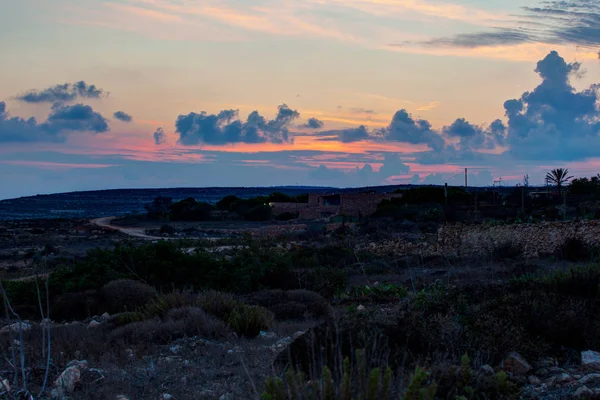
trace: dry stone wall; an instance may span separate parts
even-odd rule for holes
[[[438,251],[442,254],[463,257],[478,257],[488,255],[497,247],[506,243],[518,245],[524,250],[525,256],[532,257],[553,253],[569,238],[577,238],[589,244],[600,245],[600,221],[587,221],[548,222],[532,224],[516,224],[496,226],[481,225],[471,226],[459,224],[443,226],[438,232]]]
[[[523,250],[525,256],[534,258],[553,253],[569,238],[577,238],[588,244],[600,246],[600,220],[585,220],[583,221],[550,222],[531,224],[516,224],[495,226],[452,224],[443,226],[438,230],[437,235],[422,235],[418,238],[409,238],[393,240],[382,243],[373,243],[365,244],[362,248],[382,255],[398,257],[404,255],[438,256],[473,258],[480,258],[489,257],[498,246],[508,243],[520,246]]]

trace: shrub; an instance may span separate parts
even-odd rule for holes
[[[101,293],[110,313],[116,313],[129,310],[133,311],[147,304],[156,298],[157,294],[156,290],[148,284],[139,281],[128,279],[123,279],[110,282],[102,287]]]
[[[109,336],[109,340],[113,342],[119,340],[123,340],[127,342],[135,342],[146,341],[151,343],[166,344],[183,337],[190,336],[201,336],[211,338],[221,338],[226,336],[229,331],[228,327],[221,321],[205,313],[202,309],[194,307],[184,307],[171,310],[166,314],[165,318],[156,317],[142,321],[130,323],[124,326],[114,329]]]
[[[197,298],[197,304],[208,313],[223,320],[228,320],[233,311],[242,306],[244,303],[240,301],[237,297],[231,294],[213,291],[207,291],[199,294]]]
[[[148,303],[139,310],[144,315],[146,319],[156,317],[163,318],[171,309],[195,305],[197,301],[197,295],[190,291],[180,291],[176,290],[165,294],[161,294],[152,301]]]
[[[239,335],[249,338],[253,338],[259,335],[260,331],[269,329],[273,322],[274,316],[269,310],[259,306],[255,306],[243,305],[232,312],[229,318],[228,322],[232,329]]]
[[[177,322],[182,322],[186,336],[191,334],[211,338],[216,338],[225,337],[229,333],[229,329],[225,323],[219,319],[207,313],[202,309],[198,307],[182,307],[170,310],[166,316],[166,320],[171,320]]]
[[[272,290],[264,290],[251,294],[246,297],[246,301],[250,304],[259,305],[272,311],[277,319],[301,319],[307,316],[318,317],[328,315],[330,308],[329,304],[326,299],[317,293],[307,290],[301,289],[285,291],[274,289]]]
[[[165,224],[160,227],[159,232],[161,234],[173,234],[176,232],[175,228],[170,225],[166,224]]]
[[[97,291],[91,290],[78,292],[68,293],[57,296],[52,303],[51,310],[51,318],[58,321],[75,320],[82,320],[92,316],[98,314],[100,310],[100,302],[101,296]]]

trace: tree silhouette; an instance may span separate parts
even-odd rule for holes
[[[563,194],[562,193],[562,189],[563,185],[573,178],[573,176],[568,176],[570,170],[561,168],[556,168],[558,169],[554,169],[547,173],[546,178],[548,181],[554,183],[557,187],[559,195]]]

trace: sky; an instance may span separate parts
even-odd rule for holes
[[[463,184],[465,167],[472,186],[518,183],[527,173],[530,185],[542,184],[547,170],[566,166],[575,177],[600,174],[600,3],[595,0],[156,0],[0,0],[0,55],[0,199],[67,191],[122,188],[303,185],[347,187],[393,184]]]

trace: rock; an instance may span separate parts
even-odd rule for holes
[[[169,348],[170,352],[174,354],[178,354],[181,350],[183,348],[179,345],[174,345]]]
[[[0,333],[4,334],[5,333],[17,333],[21,330],[25,332],[26,331],[30,331],[32,326],[30,323],[26,322],[17,322],[3,327],[0,331]]]
[[[227,393],[228,394],[224,394],[218,398],[220,399],[218,400],[233,400],[233,396],[231,394]]]
[[[573,395],[574,398],[581,399],[590,398],[594,395],[594,391],[593,391],[586,386],[585,385],[577,389]]]
[[[541,380],[537,377],[533,375],[530,375],[528,378],[529,385],[530,384],[536,386],[540,385],[541,384]]]
[[[172,400],[173,398],[173,396],[167,393],[163,393],[160,398],[160,400]]]
[[[581,364],[585,369],[589,370],[593,370],[600,371],[600,353],[590,350],[581,352]]]
[[[495,372],[493,368],[489,365],[485,364],[487,365],[483,365],[480,369],[481,372],[486,375],[490,375],[490,376],[495,374]]]
[[[579,383],[583,385],[594,384],[600,383],[600,374],[598,373],[593,373],[585,376],[579,380]]]
[[[0,378],[1,382],[2,382],[0,385],[0,395],[5,395],[9,394],[11,390],[10,383],[8,379],[4,379]]]
[[[555,384],[563,385],[571,382],[575,381],[575,378],[574,378],[570,375],[566,373],[562,373],[558,375],[557,375],[555,380]]]
[[[261,330],[259,335],[260,335],[261,338],[270,339],[278,337],[276,336],[278,335],[274,332],[266,332]]]
[[[102,325],[101,323],[95,320],[93,320],[88,324],[88,328],[96,328]]]
[[[103,322],[106,322],[109,318],[110,320],[110,314],[106,312],[104,313],[100,316],[100,320]]]
[[[78,365],[74,365],[69,367],[58,377],[54,383],[55,387],[56,387],[53,391],[53,396],[60,399],[65,398],[65,394],[71,393],[74,389],[76,384],[81,380],[81,370]]]
[[[125,351],[126,354],[128,359],[133,360],[135,359],[135,354],[133,350],[134,349],[129,348],[125,349]]]
[[[362,306],[364,305],[359,305],[356,309],[357,312],[364,312],[366,311],[366,307]]]
[[[507,372],[518,375],[526,375],[532,369],[529,363],[519,354],[515,352],[510,352],[505,358],[503,364],[503,369]]]
[[[550,368],[555,367],[557,366],[557,362],[554,358],[550,357],[546,357],[539,360],[535,363],[534,364],[534,369]]]
[[[120,394],[116,396],[116,400],[130,400],[130,398],[129,397],[125,395]]]
[[[297,331],[293,336],[293,340],[295,340],[301,336],[305,334],[305,331]]]
[[[241,347],[237,346],[236,346],[232,349],[228,350],[229,355],[230,354],[239,353],[244,353],[244,351]]]

